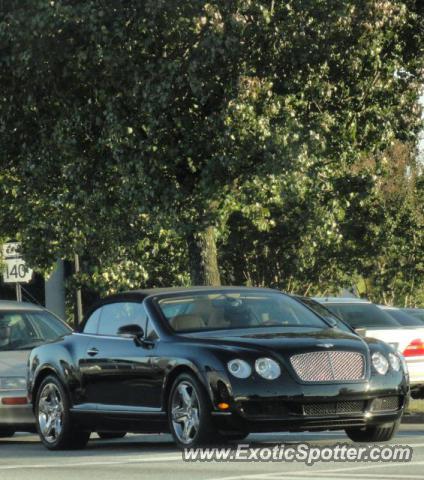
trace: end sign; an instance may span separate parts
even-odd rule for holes
[[[19,252],[20,247],[20,243],[16,242],[10,242],[3,245],[3,256],[4,260],[3,281],[6,283],[27,283],[32,280],[33,270],[27,266]]]

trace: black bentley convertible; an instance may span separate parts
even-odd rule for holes
[[[33,404],[39,433],[45,446],[50,449],[79,448],[85,445],[92,431],[121,436],[128,432],[171,432],[179,446],[187,447],[231,439],[240,439],[252,432],[263,432],[344,429],[349,437],[356,441],[386,441],[394,435],[407,402],[409,391],[406,367],[401,357],[385,343],[360,337],[341,321],[315,312],[298,299],[270,289],[201,287],[186,289],[162,289],[127,292],[104,299],[89,312],[79,332],[68,335],[57,341],[35,348],[30,356],[29,395]]]

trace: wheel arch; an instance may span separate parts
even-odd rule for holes
[[[33,384],[31,392],[31,398],[32,408],[34,412],[35,407],[35,403],[39,388],[42,383],[44,379],[51,375],[55,376],[63,385],[63,380],[60,375],[55,368],[51,365],[45,365],[38,371]]]
[[[162,400],[162,409],[167,412],[168,406],[168,401],[172,386],[176,378],[180,375],[184,373],[190,374],[196,378],[201,384],[204,388],[212,405],[213,400],[210,386],[206,380],[201,374],[199,370],[193,365],[185,363],[176,366],[170,371],[166,377],[163,389]]]

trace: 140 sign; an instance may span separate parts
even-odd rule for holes
[[[25,262],[19,254],[19,244],[15,242],[3,245],[4,266],[3,275],[3,281],[6,283],[26,283],[30,281],[33,274],[33,270],[27,266]]]
[[[26,283],[30,281],[32,277],[32,271],[25,263],[22,259],[14,259],[12,260],[6,260],[3,275],[3,279],[5,283]]]

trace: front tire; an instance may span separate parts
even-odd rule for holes
[[[385,442],[391,440],[397,431],[400,424],[400,420],[397,421],[380,425],[364,427],[365,428],[349,428],[345,430],[349,438],[355,442]]]
[[[182,448],[189,448],[209,443],[214,441],[216,437],[216,431],[213,427],[210,414],[211,405],[203,386],[193,375],[184,373],[177,377],[172,386],[168,402],[168,419],[171,432],[177,445]]]
[[[37,431],[44,446],[50,450],[80,449],[85,447],[90,437],[90,432],[80,430],[72,421],[70,414],[70,403],[68,395],[57,377],[50,375],[43,380],[37,392],[35,406],[35,412]]]

